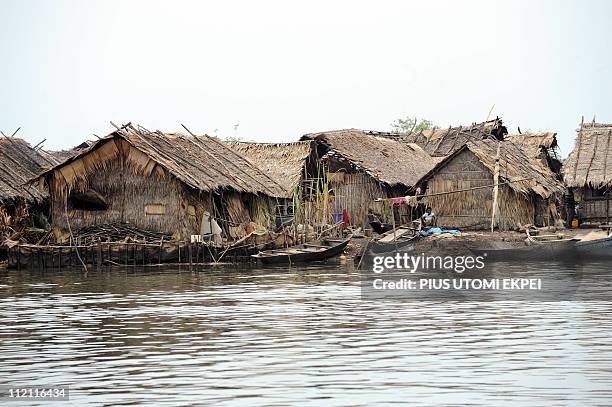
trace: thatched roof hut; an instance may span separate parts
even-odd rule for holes
[[[330,211],[337,215],[347,210],[352,224],[357,225],[367,225],[367,212],[370,207],[382,213],[385,221],[391,222],[393,218],[390,208],[385,208],[375,202],[382,198],[405,196],[416,186],[417,181],[437,163],[439,159],[433,158],[417,145],[400,141],[397,134],[373,132],[354,129],[349,129],[303,135],[302,140],[315,140],[318,157],[326,174],[324,190],[329,190]],[[396,213],[395,221],[409,221],[407,208],[402,208],[400,213]]]
[[[585,124],[583,123],[577,131],[578,133],[575,146],[573,150],[564,164],[563,169],[563,173],[566,184],[570,187],[574,187],[578,188],[582,187],[603,188],[612,186],[612,124],[592,123]]]
[[[426,152],[432,156],[440,157],[449,155],[461,148],[468,142],[486,139],[493,139],[502,140],[507,133],[507,130],[499,117],[495,119],[466,126],[450,127],[446,129],[436,128],[415,132],[401,134],[400,139],[405,142],[417,144],[423,148]]]
[[[60,172],[69,190],[75,186],[78,180],[84,178],[87,174],[105,166],[106,162],[115,158],[120,151],[126,148],[130,151],[122,151],[126,154],[128,164],[145,174],[149,175],[162,168],[178,180],[194,190],[205,191],[213,191],[218,189],[229,188],[239,192],[260,193],[275,197],[284,195],[283,188],[268,176],[216,138],[206,135],[199,136],[174,133],[153,132],[129,124],[94,142],[89,146],[60,164],[42,173],[40,177],[45,177],[53,172]]]
[[[129,124],[116,130],[70,158],[40,175],[38,183],[48,186],[51,197],[51,213],[54,226],[66,231],[70,223],[74,229],[106,223],[128,222],[142,229],[167,233],[183,238],[202,233],[210,216],[216,218],[227,236],[235,239],[244,235],[246,225],[253,222],[266,227],[273,221],[276,197],[284,197],[284,188],[216,137],[154,132]]]
[[[556,216],[554,206],[557,197],[564,193],[564,185],[556,178],[554,173],[539,159],[529,156],[525,149],[517,144],[487,139],[467,143],[439,163],[418,182],[427,185],[425,200],[439,214],[442,224],[447,227],[470,228],[487,228],[491,221],[493,201],[492,195],[498,146],[500,148],[499,177],[500,186],[499,215],[498,225],[503,229],[511,229],[521,225],[537,223],[542,224]]]
[[[331,161],[331,158],[340,163],[345,163],[358,171],[364,172],[379,182],[393,187],[398,186],[413,187],[421,177],[434,167],[439,160],[432,157],[416,144],[400,142],[389,137],[374,135],[370,132],[356,129],[348,129],[303,135],[302,140],[316,140],[322,147],[320,156],[325,160]],[[335,168],[329,168],[333,172]]]
[[[277,183],[282,186],[285,192],[285,197],[291,197],[299,183],[307,174],[309,164],[313,157],[313,141],[305,141],[289,143],[261,143],[233,141],[235,142],[225,142],[229,147],[238,152],[240,156],[247,160],[254,166],[258,168]]]
[[[500,183],[508,183],[509,187],[519,194],[527,195],[532,192],[544,198],[548,198],[552,195],[565,192],[563,183],[557,180],[552,172],[538,160],[528,155],[525,149],[513,143],[502,143],[489,139],[469,142],[453,153],[442,160],[426,175],[421,180],[425,180],[464,151],[468,150],[474,154],[478,159],[490,172],[494,172],[498,145],[501,145],[500,152]]]
[[[0,137],[0,202],[3,204],[13,202],[22,198],[27,203],[40,203],[47,197],[44,193],[28,183],[29,180],[36,176],[46,168],[48,168],[57,163],[53,158],[48,156],[42,152],[31,147],[29,143],[21,139],[13,137]]]

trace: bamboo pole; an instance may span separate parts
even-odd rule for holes
[[[609,225],[610,221],[610,192],[609,188],[606,192],[606,225]]]
[[[430,198],[436,196],[440,196],[472,191],[491,188],[495,186],[495,184],[486,185],[468,188],[451,191],[442,192],[427,194],[415,195],[415,197],[420,198]],[[516,179],[511,181],[503,182],[498,182],[498,186],[508,185],[514,183],[532,180],[535,178],[533,177],[524,178]],[[396,198],[390,197],[392,198],[378,198],[373,200],[373,202],[386,202],[391,201]]]
[[[491,232],[495,231],[494,230],[495,224],[495,219],[497,215],[498,208],[499,186],[500,164],[501,144],[499,142],[495,159],[494,177],[493,198],[493,203],[491,221]]]

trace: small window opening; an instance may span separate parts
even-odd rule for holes
[[[95,211],[103,211],[107,210],[109,206],[104,197],[97,192],[90,189],[83,192],[74,192],[69,195],[68,201],[72,209],[78,210]]]

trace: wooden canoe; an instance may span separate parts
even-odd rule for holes
[[[553,261],[574,260],[579,257],[576,248],[576,241],[572,239],[561,239],[563,240],[541,241],[536,241],[528,246],[499,249],[471,249],[476,255],[485,256],[490,261],[513,261],[517,259],[528,261]]]
[[[593,259],[612,258],[612,235],[608,237],[601,239],[586,241],[579,241],[575,242],[575,247],[578,253],[581,257],[583,261]]]
[[[369,243],[368,247],[368,251],[372,253],[385,253],[392,252],[410,245],[413,244],[418,236],[416,229],[405,226],[401,226],[393,230],[386,232],[376,239]]]
[[[335,256],[341,254],[348,244],[351,237],[340,239],[324,239],[286,248],[263,251],[251,256],[266,264],[281,264],[310,262],[321,261]]]

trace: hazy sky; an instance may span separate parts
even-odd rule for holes
[[[34,144],[47,137],[46,148],[67,148],[112,130],[109,121],[138,123],[151,130],[178,131],[182,122],[195,132],[270,142],[294,141],[303,133],[351,127],[389,131],[392,120],[408,115],[428,119],[442,127],[484,120],[494,104],[493,114],[502,116],[510,129],[557,130],[564,155],[570,150],[581,115],[612,122],[612,1],[354,1],[166,1],[0,1],[3,30],[0,39],[0,129],[7,133],[21,125],[20,135]]]

